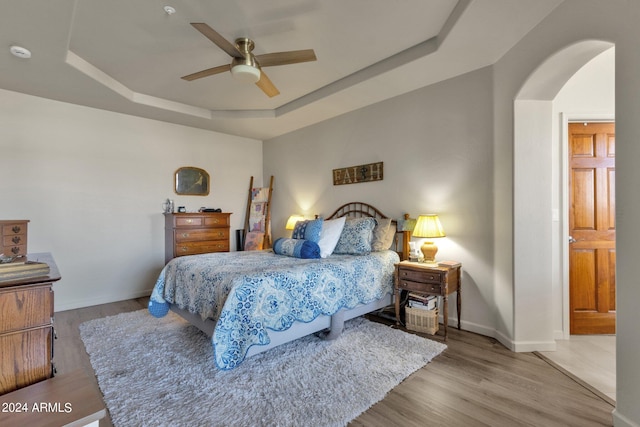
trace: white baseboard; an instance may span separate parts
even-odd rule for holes
[[[555,330],[553,334],[554,340],[566,340],[570,339],[570,334],[568,333],[565,334],[565,331],[561,330]]]
[[[485,326],[469,322],[461,321],[463,329],[472,332],[482,335],[494,338],[500,342],[504,346],[508,349],[515,352],[551,351],[556,351],[556,340],[547,342],[541,341],[518,342],[511,339],[499,331]],[[455,323],[450,320],[450,324]]]
[[[514,343],[503,334],[495,329],[479,324],[471,322],[461,320],[461,328],[466,331],[493,338],[497,340],[504,346],[513,352],[515,347]],[[457,327],[457,318],[449,318],[449,327]]]
[[[494,338],[496,337],[496,330],[492,328],[486,327],[486,326],[467,321],[461,320],[461,328],[464,330],[486,336]],[[457,318],[453,319],[449,318],[449,327],[457,327]]]
[[[518,352],[523,352],[546,351],[556,351],[556,344],[555,340],[551,341],[519,341],[514,342],[514,346],[513,351]]]
[[[619,408],[615,408],[612,413],[613,419],[613,425],[616,427],[640,427],[640,424],[636,423],[622,415],[618,409]]]
[[[501,332],[496,330],[494,335],[492,336],[495,338],[503,345],[508,349],[512,351],[515,351],[515,345],[513,341],[508,337]]]
[[[112,295],[105,295],[94,298],[89,298],[67,301],[61,301],[54,299],[54,312],[57,312],[75,309],[87,307],[109,303],[149,296],[151,295],[152,289],[142,291],[120,294],[116,298]]]

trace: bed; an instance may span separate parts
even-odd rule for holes
[[[388,218],[373,206],[360,202],[352,202],[342,206],[326,218],[297,224],[293,237],[307,237],[307,239],[282,239],[283,243],[279,246],[274,242],[274,250],[202,254],[176,258],[170,261],[160,273],[149,302],[149,312],[159,318],[172,310],[211,337],[216,366],[223,370],[234,369],[248,357],[282,344],[313,333],[318,333],[327,339],[334,339],[341,333],[345,321],[382,308],[392,303],[394,265],[405,256],[398,243],[408,241],[408,232],[397,232],[395,221]],[[290,242],[307,245],[314,240],[310,233],[315,226],[322,224],[328,236],[330,223],[334,228],[342,222],[335,246],[321,258],[301,258],[297,255],[282,255],[278,248]],[[377,225],[367,234],[372,221]],[[366,238],[372,246],[366,250]]]

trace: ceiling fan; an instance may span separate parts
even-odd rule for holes
[[[181,77],[185,80],[190,81],[228,71],[239,80],[254,83],[270,98],[280,93],[265,73],[260,69],[263,67],[285,65],[313,61],[317,59],[312,49],[271,53],[259,55],[253,55],[254,43],[250,38],[239,38],[235,40],[235,45],[231,43],[205,23],[191,23],[192,26],[233,58],[231,63],[207,69]]]

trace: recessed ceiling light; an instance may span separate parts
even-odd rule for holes
[[[177,11],[171,6],[164,6],[164,11],[169,15],[171,15],[175,13]]]
[[[20,58],[27,59],[31,58],[31,52],[27,49],[19,46],[15,46],[15,45],[10,47],[10,52],[15,56]]]

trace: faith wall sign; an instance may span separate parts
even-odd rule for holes
[[[369,182],[383,180],[383,162],[374,163],[337,169],[333,169],[333,185],[339,185]]]

